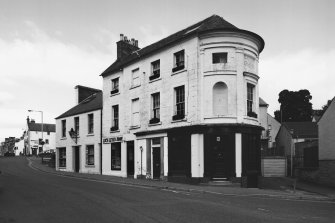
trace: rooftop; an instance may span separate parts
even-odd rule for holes
[[[293,138],[318,138],[318,130],[316,122],[283,122],[282,125],[283,126],[290,132],[290,130],[293,130]]]

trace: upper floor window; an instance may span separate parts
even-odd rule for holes
[[[45,144],[49,144],[49,139],[45,139]]]
[[[131,126],[138,126],[140,125],[139,108],[139,98],[135,98],[137,99],[133,99],[132,102],[131,110],[132,112]]]
[[[212,62],[213,64],[222,63],[227,63],[227,53],[213,53],[212,56]]]
[[[93,112],[92,114],[88,114],[88,134],[90,134],[94,133],[94,119]]]
[[[47,135],[50,135],[50,132],[48,130]]]
[[[74,120],[74,129],[77,135],[79,132],[79,117],[75,117]]]
[[[251,117],[257,118],[257,114],[254,111],[255,107],[254,109],[254,96],[255,86],[253,85],[248,83],[247,86],[247,114],[250,118]]]
[[[175,53],[174,54],[174,66],[172,70],[174,72],[181,70],[185,68],[185,52],[186,51],[182,50],[180,51],[179,51]]]
[[[62,125],[62,137],[66,137],[66,120],[63,120],[61,121]]]
[[[152,94],[152,106],[151,119],[149,123],[152,124],[160,122],[160,93],[154,93],[156,94]]]
[[[119,78],[115,78],[111,80],[111,81],[112,89],[111,87],[112,91],[111,89],[111,94],[114,94],[119,92]]]
[[[157,60],[153,62],[152,61],[151,66],[152,72],[149,78],[149,80],[153,80],[160,77],[160,60]]]
[[[86,150],[86,165],[94,165],[94,145],[87,145]]]
[[[132,70],[132,87],[138,86],[140,85],[139,68]]]
[[[185,117],[185,90],[184,86],[179,86],[174,89],[175,91],[175,106],[174,111],[175,115],[173,116],[173,120],[177,120],[182,119]]]
[[[110,130],[113,131],[115,131],[119,129],[119,107],[118,105],[114,105],[113,107],[112,105],[112,125]]]

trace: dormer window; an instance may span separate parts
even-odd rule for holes
[[[119,92],[119,78],[116,78],[111,80],[112,87],[111,94],[115,94]]]
[[[181,51],[174,53],[174,68],[171,70],[174,72],[181,70],[185,68],[185,52],[186,51],[182,50]]]
[[[153,80],[159,78],[160,76],[160,60],[157,60],[153,62],[152,61],[151,66],[152,72],[150,78],[149,76],[149,80]]]
[[[223,63],[227,63],[227,53],[213,53],[212,56],[212,63],[214,64]]]

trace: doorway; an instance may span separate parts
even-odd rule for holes
[[[134,141],[127,141],[127,175],[129,176],[133,176],[134,174],[134,160],[135,162],[134,155]]]
[[[156,148],[155,147],[151,148],[153,149],[152,153],[153,157],[153,179],[158,179],[160,178],[161,168],[161,162],[160,155],[161,157],[160,151],[160,147]]]
[[[74,155],[75,159],[74,161],[75,163],[75,172],[79,172],[80,166],[80,150],[78,146],[76,146],[75,148],[74,146],[75,157]]]

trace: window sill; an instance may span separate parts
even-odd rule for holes
[[[188,120],[185,118],[184,119],[174,120],[171,121],[171,123],[185,122]]]
[[[155,126],[163,124],[161,123],[163,122],[160,122],[151,124],[149,122],[148,126]]]
[[[94,136],[94,133],[88,133],[87,136]]]
[[[121,171],[121,169],[111,169],[111,171]]]
[[[118,95],[120,95],[120,92],[116,92],[118,93],[110,94],[110,97]]]
[[[121,131],[118,129],[116,130],[110,130],[110,133],[116,133]]]
[[[66,137],[62,137],[62,138],[59,139],[61,140],[66,140],[67,138]]]
[[[163,78],[160,77],[152,80],[149,80],[149,84],[150,83],[161,80]]]
[[[134,86],[131,86],[129,90],[137,88],[141,86],[142,85],[138,85]]]
[[[65,167],[58,167],[58,169],[66,169],[66,165]]]
[[[170,75],[172,76],[176,75],[183,72],[187,71],[188,70],[184,68],[184,69],[177,71],[174,72]]]
[[[85,167],[88,168],[95,168],[95,165],[87,165],[86,163]]]
[[[129,130],[130,128],[130,130],[135,129],[139,129],[140,127],[140,125],[136,125],[138,126],[130,126]]]

